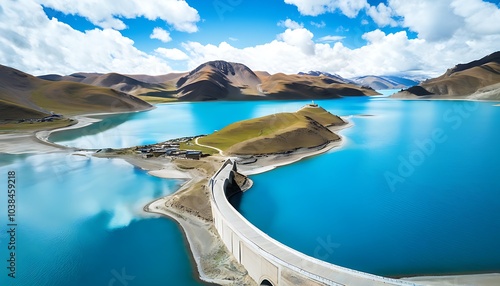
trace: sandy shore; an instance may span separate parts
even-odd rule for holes
[[[312,148],[302,148],[294,151],[288,154],[279,154],[255,156],[243,156],[240,158],[234,158],[235,160],[244,162],[251,159],[256,161],[248,164],[242,163],[238,164],[238,171],[245,176],[258,174],[272,170],[278,167],[294,163],[299,161],[305,158],[315,156],[327,152],[336,147],[341,147],[345,141],[343,135],[336,133],[342,138],[338,141],[330,142],[330,143]],[[352,127],[354,125],[352,121],[348,120],[348,117],[341,117],[347,124],[340,126],[328,127],[333,132],[338,132],[344,129]]]
[[[178,210],[168,207],[170,204],[170,197],[165,197],[152,202],[144,207],[144,211],[160,214],[168,217],[176,221],[181,227],[187,240],[201,280],[219,285],[254,285],[253,281],[247,274],[246,270],[234,260],[233,256],[229,256],[224,244],[221,241],[212,223],[203,220],[193,215],[186,213],[182,213]]]
[[[208,195],[208,181],[212,174],[222,165],[223,159],[217,156],[207,158],[202,162],[184,159],[172,160],[164,158],[157,158],[143,159],[137,156],[128,155],[123,158],[128,162],[144,169],[149,170],[149,174],[163,178],[188,179],[174,194],[155,200],[144,207],[145,211],[166,216],[174,220],[181,226],[187,240],[201,280],[219,285],[255,285],[252,279],[247,275],[247,271],[240,265],[228,251],[220,239],[211,219],[211,210]]]
[[[278,167],[294,163],[299,161],[305,158],[321,154],[329,151],[334,148],[342,145],[342,141],[337,141],[313,148],[305,148],[299,149],[290,154],[266,155],[251,157],[257,161],[247,164],[239,164],[237,167],[240,173],[247,176],[252,175],[263,173],[274,169]],[[242,157],[246,160],[251,158]],[[238,161],[238,158],[235,159]]]
[[[65,127],[55,129],[51,130],[47,130],[39,131],[35,132],[35,137],[41,141],[52,144],[48,140],[49,137],[51,133],[56,132],[75,129],[82,128],[97,122],[101,121],[101,120],[88,117],[90,116],[101,115],[99,114],[87,114],[89,115],[76,116],[71,119],[73,119],[77,121],[77,123],[73,125]]]
[[[21,133],[8,133],[0,134],[0,152],[12,154],[42,153],[55,152],[67,150],[65,147],[45,141],[39,140],[33,132],[25,132]]]
[[[42,153],[73,150],[77,150],[77,148],[72,148],[56,144],[49,141],[48,139],[53,132],[82,128],[102,120],[90,117],[97,116],[114,115],[128,113],[132,112],[119,112],[117,113],[96,113],[73,116],[70,118],[78,122],[72,125],[46,130],[34,130],[15,132],[0,132],[0,152],[12,154]],[[140,111],[133,111],[136,112],[142,112],[148,110],[142,110]],[[150,108],[154,109],[155,107]]]
[[[102,119],[92,118],[93,117],[111,115],[127,114],[147,111],[157,108],[153,106],[153,107],[145,110],[133,111],[115,112],[95,113],[79,115],[72,116],[71,119],[78,121],[76,124],[69,126],[48,130],[36,131],[35,135],[39,140],[48,143],[53,144],[47,140],[53,132],[57,132],[62,131],[82,128],[98,122],[102,121]]]

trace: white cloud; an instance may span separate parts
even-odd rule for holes
[[[370,6],[367,11],[367,14],[373,19],[376,24],[380,27],[388,26],[389,25],[393,27],[397,26],[397,22],[392,18],[394,15],[392,8],[387,6],[383,3],[379,3],[379,5],[377,6]]]
[[[279,34],[277,38],[282,41],[291,46],[299,48],[302,53],[309,55],[314,55],[315,52],[314,47],[314,43],[312,39],[315,36],[310,31],[304,28],[296,22],[292,21],[286,22],[285,20],[285,26],[289,28],[283,33]]]
[[[335,42],[340,41],[346,37],[342,36],[338,36],[328,35],[323,37],[322,37],[318,39],[321,42]]]
[[[385,38],[386,34],[380,30],[378,29],[370,32],[368,32],[362,35],[362,38],[366,40],[367,42],[371,43],[375,43],[379,42]]]
[[[311,20],[310,24],[318,28],[323,28],[327,25],[326,24],[324,21],[318,22],[320,23],[312,21]]]
[[[352,18],[356,17],[361,10],[366,9],[366,12],[379,27],[389,26],[394,27],[401,26],[409,29],[417,33],[420,39],[424,39],[428,41],[444,41],[452,39],[455,33],[469,33],[472,38],[473,34],[492,35],[500,33],[500,26],[497,22],[500,17],[500,10],[497,5],[479,0],[388,0],[388,4],[380,3],[376,6],[370,6],[366,0],[284,0],[285,3],[297,6],[300,13],[304,15],[315,16],[326,13],[332,13],[339,10],[345,15]],[[367,26],[368,22],[364,18],[360,23]],[[315,26],[322,26],[314,22],[310,23]]]
[[[499,7],[492,3],[484,2],[480,0],[455,0],[450,4],[455,14],[464,18],[467,28],[470,32],[482,35],[492,35],[500,33],[500,26],[499,22],[500,18],[500,11]]]
[[[296,22],[290,19],[285,19],[287,20],[278,22],[278,26],[287,28],[288,29],[298,29],[303,28],[303,24],[301,23]]]
[[[357,16],[360,10],[361,10],[368,6],[367,0],[285,0],[284,3],[291,4],[297,6],[298,10],[302,15],[315,16],[329,12],[333,12],[339,10],[348,17],[353,18]]]
[[[36,0],[38,3],[62,12],[66,14],[79,15],[86,18],[95,25],[104,28],[111,28],[119,30],[127,28],[120,18],[125,18],[129,19],[143,16],[147,19],[152,20],[160,19],[172,26],[175,30],[186,32],[196,32],[198,29],[196,24],[200,19],[198,12],[183,0],[150,0],[146,1],[136,0],[119,1],[111,0],[81,0],[77,1],[57,0]]]
[[[442,0],[438,1],[430,0],[389,0],[388,5],[392,10],[393,14],[402,18],[402,26],[410,29],[418,33],[419,38],[431,41],[444,41],[452,39],[455,36],[465,36],[469,38],[473,38],[486,35],[495,35],[500,33],[500,25],[498,25],[498,19],[500,19],[500,10],[498,6],[494,4],[480,0]]]
[[[340,74],[345,77],[372,74],[380,75],[403,72],[441,74],[449,67],[476,59],[498,50],[500,46],[500,26],[496,23],[500,16],[500,9],[495,5],[478,0],[390,0],[385,8],[379,5],[375,8],[377,13],[375,17],[389,18],[381,15],[383,11],[391,9],[392,18],[398,20],[400,25],[418,33],[418,39],[409,39],[406,32],[386,33],[380,30],[369,31],[363,35],[362,47],[348,48],[340,42],[340,36],[331,35],[319,38],[315,44],[313,34],[300,23],[288,19],[279,23],[285,28],[273,41],[246,48],[236,48],[225,42],[215,45],[205,45],[195,42],[184,43],[181,49],[158,48],[152,55],[138,50],[133,41],[114,29],[97,29],[81,32],[55,19],[48,19],[41,6],[34,0],[0,1],[0,64],[11,66],[36,75],[51,73],[69,74],[78,71],[161,74],[172,72],[167,60],[178,61],[175,66],[181,66],[184,60],[190,69],[206,61],[220,59],[243,63],[256,70],[293,73],[310,70],[318,70]],[[339,27],[339,35],[348,29]],[[321,3],[317,0],[309,3]]]
[[[418,33],[419,37],[430,41],[445,40],[450,39],[459,28],[463,26],[463,18],[453,13],[453,11],[450,6],[451,0],[442,0],[438,1],[430,0],[389,0],[389,5],[397,15],[403,17],[403,25]]]
[[[217,59],[243,63],[255,70],[264,70],[274,73],[280,72],[291,73],[296,73],[300,71],[317,70],[339,74],[345,77],[357,76],[371,74],[379,75],[403,73],[417,75],[436,76],[445,72],[447,68],[452,67],[458,63],[462,63],[477,59],[497,50],[500,45],[500,35],[488,35],[478,39],[468,38],[466,33],[455,33],[449,40],[438,42],[433,42],[422,39],[409,39],[405,31],[387,34],[378,29],[364,34],[362,38],[368,42],[364,46],[353,49],[346,47],[340,42],[332,43],[311,43],[313,36],[307,29],[302,28],[293,30],[288,29],[274,41],[260,45],[240,49],[223,42],[218,45],[205,45],[195,42],[184,43],[183,48],[187,51],[189,68],[193,68],[204,62]],[[287,33],[299,31],[303,34],[303,38],[293,35],[294,42],[285,37]],[[304,48],[311,51],[315,54],[304,52]],[[302,43],[309,43],[305,48]]]
[[[134,41],[124,36],[118,31],[110,29],[95,29],[84,32],[78,31],[54,18],[49,20],[41,6],[34,1],[28,0],[20,1],[0,1],[0,63],[37,75],[50,73],[69,74],[77,71],[98,72],[111,72],[160,74],[173,71],[163,59],[143,52],[134,47]]]
[[[154,28],[152,33],[150,36],[151,39],[157,39],[165,43],[170,42],[172,39],[169,32],[159,27],[155,27],[157,28]]]
[[[164,57],[168,59],[178,61],[187,60],[189,57],[182,51],[176,48],[169,49],[165,48],[157,48],[155,51],[155,52]]]

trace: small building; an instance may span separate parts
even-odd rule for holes
[[[153,150],[152,153],[154,157],[158,157],[162,155],[165,155],[166,154],[165,150]]]
[[[186,154],[188,152],[184,150],[176,150],[171,152],[171,156],[182,156]]]
[[[310,105],[309,103],[307,106],[310,107],[318,107],[318,104],[315,103],[313,99]]]
[[[169,156],[173,156],[174,153],[178,151],[178,148],[169,148],[165,150],[165,155]]]
[[[185,158],[199,160],[201,158],[202,154],[202,152],[200,151],[187,151],[185,156],[187,157]]]

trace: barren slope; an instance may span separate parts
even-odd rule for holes
[[[342,96],[351,96],[376,95],[379,93],[371,89],[365,88],[350,84],[340,83],[336,80],[327,77],[321,76],[293,75],[287,75],[282,73],[278,73],[267,78],[261,85],[262,92],[274,99],[309,99],[332,98],[338,98]]]
[[[255,73],[246,66],[242,64],[222,61],[211,61],[199,66],[187,75],[179,79],[177,83],[178,93],[178,99],[192,101],[226,99],[244,99],[246,96],[259,94],[257,87],[261,82]]]
[[[495,85],[500,83],[500,52],[496,52],[481,59],[465,64],[457,64],[454,68],[446,70],[448,71],[439,77],[425,81],[418,85],[420,91],[424,88],[429,94],[424,96],[427,98],[454,98],[465,99],[469,98],[482,99],[500,99],[498,90],[493,91],[499,87]],[[420,95],[413,93],[411,89],[398,93],[392,96],[397,98],[404,97],[417,97]],[[480,92],[486,88],[489,95],[479,96],[480,95],[471,96],[472,94]]]
[[[97,87],[75,82],[59,81],[51,81],[43,80],[17,70],[0,65],[0,109],[9,111],[0,115],[0,119],[5,120],[32,119],[41,118],[48,115],[52,112],[66,115],[70,115],[99,112],[117,112],[143,110],[152,107],[149,104],[133,96],[108,88]]]

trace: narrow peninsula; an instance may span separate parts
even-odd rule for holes
[[[233,190],[244,191],[252,187],[252,181],[244,175],[267,171],[277,166],[288,164],[329,150],[341,144],[341,136],[333,132],[349,126],[346,121],[313,103],[305,106],[296,112],[275,114],[234,123],[209,135],[177,139],[150,145],[116,150],[109,149],[96,152],[95,157],[122,158],[156,176],[167,178],[178,178],[187,180],[178,191],[173,194],[156,200],[144,207],[145,211],[165,215],[174,219],[182,226],[194,257],[201,278],[206,281],[223,285],[255,285],[255,281],[249,276],[247,270],[238,263],[222,241],[215,227],[210,197],[210,180],[230,157],[238,163],[238,171],[233,171],[234,183]],[[196,153],[200,156],[189,156]]]

